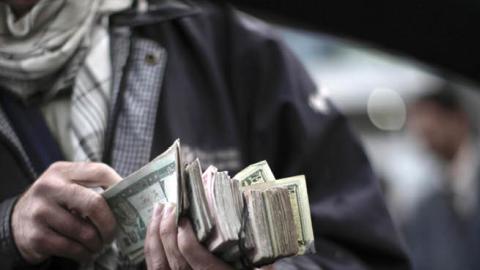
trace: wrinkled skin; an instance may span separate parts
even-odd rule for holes
[[[25,260],[32,264],[40,263],[52,256],[66,257],[79,262],[84,262],[89,260],[107,244],[113,240],[116,226],[116,222],[113,214],[102,196],[90,188],[95,187],[107,187],[120,181],[121,177],[110,167],[101,163],[88,163],[56,162],[49,167],[19,199],[14,208],[12,215],[12,224],[13,236],[18,249]]]
[[[170,204],[160,204],[155,207],[151,221],[148,227],[146,239],[144,247],[145,258],[148,270],[180,269],[209,270],[229,270],[234,269],[208,251],[203,245],[199,243],[188,219],[184,218],[180,219],[179,223],[177,228],[176,222],[175,205]],[[273,265],[262,267],[265,270],[274,270]]]
[[[147,231],[147,235],[144,247],[147,267],[149,270],[172,269],[199,269],[228,270],[232,268],[212,254],[203,246],[199,243],[189,221],[185,218],[181,219],[177,227],[176,223],[175,206],[172,204],[163,205],[161,204],[156,206],[150,223]]]

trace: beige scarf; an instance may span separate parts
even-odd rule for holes
[[[29,13],[19,19],[14,15],[10,7],[4,3],[0,3],[0,71],[1,83],[10,86],[6,88],[22,98],[26,99],[40,91],[51,91],[52,86],[41,88],[36,84],[51,75],[57,73],[61,68],[65,69],[65,65],[70,62],[74,63],[83,61],[75,58],[76,54],[80,59],[83,55],[77,53],[79,47],[88,47],[89,39],[88,37],[96,23],[99,16],[128,8],[133,0],[40,0]],[[67,73],[75,73],[75,70],[67,70]],[[33,82],[26,87],[24,85],[29,82]]]

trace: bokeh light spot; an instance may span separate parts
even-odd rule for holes
[[[370,93],[367,105],[368,116],[370,120],[378,129],[388,131],[398,131],[404,126],[406,119],[406,107],[403,98],[394,90],[387,88],[377,88]]]

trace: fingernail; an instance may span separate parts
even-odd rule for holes
[[[163,213],[165,217],[167,217],[171,215],[174,211],[175,207],[175,204],[168,202],[170,203],[166,203],[164,207],[164,213]]]
[[[153,210],[153,214],[155,217],[159,217],[161,215],[161,211],[160,207],[161,207],[159,203],[155,203],[154,206]]]

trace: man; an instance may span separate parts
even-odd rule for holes
[[[1,6],[0,64],[1,110],[0,174],[2,178],[0,191],[2,228],[0,236],[4,268],[17,266],[72,270],[72,259],[86,268],[129,268],[109,245],[114,236],[114,219],[104,200],[89,187],[107,187],[132,172],[168,147],[175,138],[181,138],[185,157],[198,156],[203,164],[213,164],[232,173],[253,162],[266,159],[278,177],[306,173],[318,254],[289,260],[289,266],[320,266],[329,269],[407,269],[408,263],[384,205],[375,179],[360,145],[350,131],[343,116],[320,94],[300,64],[265,25],[225,5],[202,1],[166,0],[138,1],[90,0],[86,1],[64,0],[23,1],[3,0]],[[146,264],[150,269],[205,268],[223,268],[228,267],[193,240],[190,224],[183,220],[179,227],[171,226],[173,206],[157,207],[146,241]]]
[[[416,133],[439,159],[443,165],[444,179],[440,179],[425,198],[420,203],[413,216],[406,225],[407,240],[411,248],[415,269],[424,270],[433,269],[437,270],[448,269],[478,269],[480,262],[477,253],[480,243],[480,230],[478,190],[480,152],[478,146],[478,135],[461,101],[460,97],[456,95],[457,90],[449,85],[444,85],[437,91],[422,97],[412,105],[408,124],[410,129]]]

